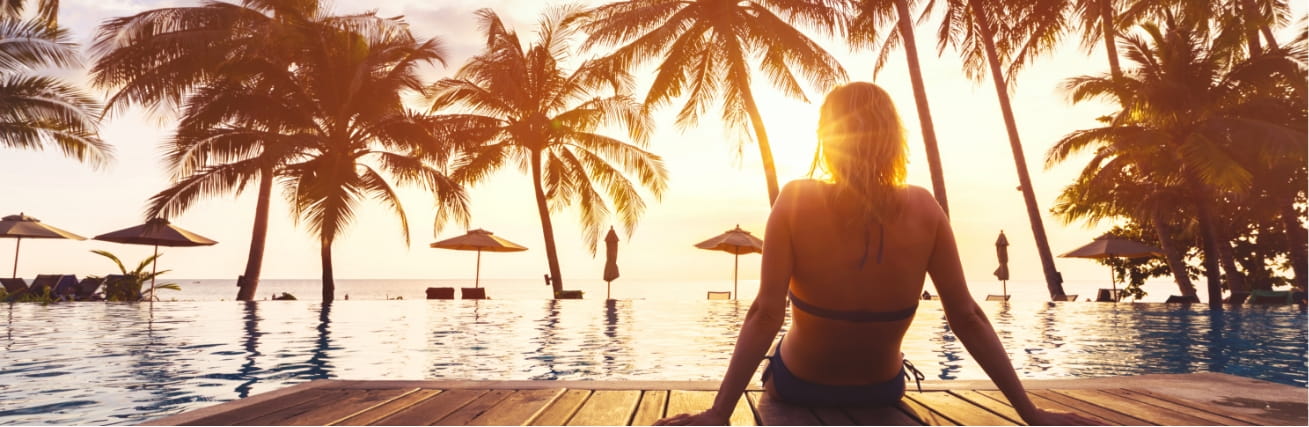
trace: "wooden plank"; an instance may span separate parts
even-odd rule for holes
[[[934,412],[939,413],[953,422],[963,425],[1014,425],[1016,424],[996,414],[947,392],[927,392],[923,393],[905,393],[907,398],[929,408]]]
[[[486,393],[486,390],[477,390],[458,389],[454,390],[446,390],[439,394],[416,404],[402,409],[373,423],[372,425],[428,425],[443,418]]]
[[[1117,425],[1150,425],[1150,422],[1121,413],[1057,393],[1052,390],[1031,390],[1028,394],[1045,400],[1055,402],[1068,408],[1071,412],[1075,412],[1095,418],[1104,420]]]
[[[756,410],[761,425],[818,425],[822,422],[807,408],[793,405],[774,399],[765,392],[752,392],[745,393],[747,398]]]
[[[917,426],[922,424],[901,410],[898,405],[893,406],[870,408],[847,408],[846,413],[851,417],[853,425],[875,425],[888,426],[892,425],[901,426]]]
[[[341,395],[333,397],[334,401],[328,400],[321,402],[315,407],[302,411],[297,410],[298,414],[278,413],[276,417],[263,417],[251,420],[249,424],[268,425],[323,425],[349,416],[392,400],[404,395],[417,391],[419,389],[383,389],[381,390],[341,390]]]
[[[554,426],[561,426],[571,418],[577,411],[585,400],[593,393],[589,390],[569,389],[557,398],[549,405],[536,417],[527,424],[537,426],[543,425]]]
[[[1267,425],[1267,423],[1245,421],[1234,417],[1212,411],[1212,406],[1182,399],[1165,397],[1144,390],[1122,389],[1111,389],[1106,391],[1124,398],[1137,400],[1142,402],[1179,412],[1207,420],[1206,424],[1219,425],[1234,425],[1238,426],[1251,425]]]
[[[335,387],[345,382],[338,380],[316,380],[293,385],[288,387],[254,395],[243,399],[230,401],[181,413],[171,415],[146,421],[139,424],[145,426],[168,425],[186,425],[202,419],[225,413],[241,411],[258,404],[279,399],[313,389],[329,386]]]
[[[418,389],[412,393],[406,394],[394,399],[366,409],[338,420],[326,424],[328,425],[370,425],[405,408],[426,400],[440,393],[442,390]]]
[[[480,416],[513,393],[511,390],[491,390],[471,402],[455,410],[455,411],[431,424],[447,426],[452,425],[465,425],[471,420]]]
[[[1060,403],[1037,395],[1029,392],[1028,395],[1030,399],[1036,407],[1043,409],[1061,412],[1076,413],[1105,425],[1123,425],[1113,421]],[[985,396],[1012,408],[1011,404],[1003,394],[1003,393],[997,390],[975,390],[974,393]]]
[[[669,416],[685,413],[695,414],[712,407],[718,393],[711,391],[696,391],[670,390],[667,412]],[[750,426],[757,425],[754,414],[744,394],[737,401],[729,421],[729,425],[738,426]]]
[[[900,410],[923,425],[938,426],[954,426],[956,423],[911,399],[902,398],[897,405]],[[906,397],[910,394],[911,393],[906,393]]]
[[[564,389],[541,389],[537,390],[520,390],[514,392],[480,415],[468,421],[465,425],[475,426],[494,425],[524,425],[529,421],[537,416],[552,402],[564,393]]]
[[[837,407],[815,407],[810,409],[823,425],[840,426],[847,426],[855,424],[853,418],[841,408]]]
[[[582,405],[574,416],[568,420],[567,425],[627,425],[636,409],[636,405],[640,398],[641,390],[603,390],[594,392]]]
[[[972,390],[956,390],[951,393],[978,406],[982,407],[1001,416],[1018,425],[1026,425],[1022,418],[1010,404],[1007,400],[994,399],[988,396]]]
[[[293,407],[315,401],[331,394],[333,390],[326,390],[325,389],[307,389],[303,391],[272,400],[265,401],[236,410],[221,413],[187,422],[180,425],[238,425],[247,424],[248,420],[271,414],[289,407]]]
[[[1185,414],[1176,412],[1137,401],[1122,399],[1114,395],[1098,390],[1052,390],[1056,392],[1077,399],[1139,418],[1156,425],[1202,425],[1206,424],[1205,420]]]
[[[656,421],[666,416],[666,411],[669,392],[665,390],[649,390],[643,392],[642,396],[630,425],[635,426],[650,426]]]

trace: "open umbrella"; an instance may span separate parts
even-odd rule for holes
[[[527,248],[494,235],[489,231],[482,229],[475,229],[468,232],[464,235],[432,243],[429,247],[456,250],[477,250],[477,264],[475,276],[475,287],[480,287],[480,255],[482,251],[495,252],[514,252],[527,250]]]
[[[1164,255],[1162,249],[1142,243],[1105,233],[1087,244],[1059,256],[1059,257],[1100,259],[1107,258],[1138,258],[1160,256]],[[1116,278],[1111,267],[1111,281],[1113,292],[1112,298],[1117,301]]]
[[[619,277],[619,270],[616,262],[617,254],[617,244],[619,240],[617,235],[612,226],[604,239],[606,248],[606,259],[604,268],[603,279],[607,284],[607,289],[606,298],[608,301],[610,294],[610,288],[611,282]]]
[[[85,240],[85,238],[67,231],[42,223],[38,219],[21,214],[5,216],[0,221],[0,237],[9,237],[16,238],[14,265],[11,277],[16,278],[16,270],[21,242],[22,238],[58,238],[80,240]]]
[[[177,247],[208,246],[216,244],[216,241],[172,225],[165,218],[154,218],[141,225],[130,227],[97,236],[93,239],[112,242],[128,244],[153,245],[155,258],[152,263],[151,304],[155,298],[155,281],[153,276],[157,273],[158,246]]]
[[[1002,292],[1007,298],[1007,280],[1009,280],[1009,272],[1007,264],[1008,260],[1007,247],[1009,243],[1003,231],[1001,231],[995,243],[999,266],[993,273],[998,279],[1002,281]]]
[[[734,284],[733,299],[737,299],[737,287],[739,268],[739,254],[762,253],[763,247],[763,241],[744,230],[738,224],[736,228],[694,245],[698,248],[709,250],[715,250],[728,252],[734,254]]]

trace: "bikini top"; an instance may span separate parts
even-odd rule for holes
[[[788,292],[793,307],[815,316],[828,319],[863,323],[868,322],[889,322],[907,319],[912,317],[916,311],[917,303],[910,307],[902,310],[892,311],[835,310],[819,307],[797,298],[794,292]]]
[[[917,303],[910,307],[902,310],[887,312],[868,311],[856,310],[850,311],[829,309],[816,306],[797,298],[794,293],[788,291],[791,302],[795,308],[815,316],[833,320],[838,320],[856,322],[887,322],[903,320],[912,317],[916,310]],[[885,231],[883,226],[879,223],[879,235],[878,250],[876,261],[880,264],[883,256]],[[864,246],[864,251],[860,261],[860,269],[864,267],[868,254],[868,246],[867,242]],[[868,231],[863,234],[868,240]]]

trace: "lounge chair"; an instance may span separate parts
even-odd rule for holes
[[[44,295],[55,296],[55,287],[60,284],[65,275],[53,274],[48,274],[44,275],[39,275],[34,279],[29,288],[29,293],[36,295]]]
[[[579,290],[563,290],[558,292],[556,296],[557,299],[583,299],[583,291]]]
[[[1065,300],[1063,301],[1070,302],[1076,302],[1079,295],[1077,294],[1068,294],[1070,295],[1065,295]]]
[[[1248,302],[1252,304],[1290,304],[1292,301],[1292,293],[1288,291],[1256,290],[1252,290]]]
[[[52,295],[61,300],[73,300],[77,294],[78,282],[76,276],[72,275],[61,275],[52,289]]]
[[[26,293],[29,289],[29,287],[25,280],[21,278],[4,278],[0,280],[0,284],[2,284],[9,299],[13,299]]]
[[[1181,303],[1185,304],[1194,303],[1198,303],[1200,302],[1197,296],[1193,295],[1189,296],[1171,295],[1166,299],[1165,303]]]
[[[723,291],[707,291],[707,299],[712,300],[726,300],[731,299],[731,292]]]
[[[1121,292],[1114,292],[1117,290],[1105,288],[1100,288],[1097,293],[1096,302],[1118,302],[1121,297]]]
[[[76,289],[75,300],[82,301],[86,301],[96,299],[96,293],[106,280],[106,278],[100,277],[86,277],[79,282]]]
[[[465,288],[461,288],[461,299],[472,300],[480,300],[489,299],[486,295],[485,288]]]
[[[450,300],[454,299],[454,287],[430,287],[426,289],[426,295],[427,299],[432,300],[436,299],[439,300]]]
[[[986,296],[986,301],[1008,301],[1011,296],[1009,295],[998,295],[990,294]]]

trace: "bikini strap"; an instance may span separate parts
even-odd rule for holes
[[[905,369],[902,370],[906,380],[912,379],[915,381],[918,391],[922,393],[921,381],[926,378],[924,374],[914,366],[912,362],[902,357],[902,363]]]

